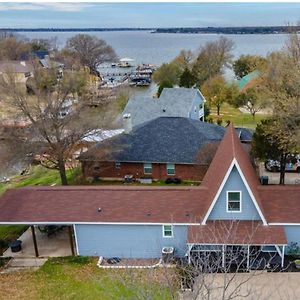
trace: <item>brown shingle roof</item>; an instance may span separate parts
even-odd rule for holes
[[[233,159],[237,161],[256,199],[261,210],[270,222],[284,222],[288,223],[295,222],[300,223],[300,187],[292,186],[281,187],[273,186],[261,187],[247,155],[244,150],[234,130],[233,125],[230,125],[221,143],[201,186],[197,187],[141,187],[133,186],[129,187],[117,186],[100,187],[84,186],[54,187],[31,187],[9,190],[1,197],[0,206],[0,222],[4,223],[15,222],[22,222],[26,223],[43,222],[53,223],[58,222],[74,223],[83,222],[115,222],[160,223],[200,223],[205,215],[214,198]],[[102,212],[97,212],[100,206]]]
[[[0,72],[4,72],[23,73],[33,72],[33,65],[31,62],[27,61],[0,61]]]
[[[283,244],[287,244],[287,242],[283,226],[266,226],[261,223],[263,222],[253,221],[210,221],[205,225],[196,225],[188,226],[188,243],[217,244],[250,244],[254,245]]]
[[[229,168],[234,158],[236,160],[258,204],[261,211],[263,212],[263,207],[259,195],[257,191],[257,187],[259,184],[258,178],[250,161],[249,157],[247,153],[243,147],[238,137],[234,128],[232,122],[228,127],[223,139],[220,144],[211,164],[207,172],[204,177],[202,185],[209,189],[209,196],[212,201],[216,195]]]
[[[10,190],[5,193],[0,202],[0,222],[26,222],[30,223],[39,222],[68,222],[72,223],[81,222],[131,222],[164,223],[166,222],[183,223],[200,222],[204,210],[203,206],[207,199],[207,190],[203,188],[167,188],[155,187],[151,188],[131,187],[81,187],[33,187]],[[101,208],[101,212],[98,212],[98,208]]]
[[[278,186],[260,186],[258,189],[264,208],[267,220],[271,223],[300,223],[300,185]]]

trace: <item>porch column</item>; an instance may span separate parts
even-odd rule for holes
[[[283,245],[282,251],[281,264],[282,269],[284,266],[284,257],[285,249],[285,245]]]
[[[188,244],[188,263],[190,266],[191,262],[191,250],[193,246],[190,244]]]
[[[37,243],[36,238],[34,225],[31,225],[31,228],[33,241],[35,253],[36,258],[37,257],[39,257],[39,255]]]
[[[68,230],[69,234],[70,244],[72,256],[75,256],[74,242],[73,239],[73,233],[71,225],[69,227],[68,225]]]
[[[224,269],[225,265],[225,245],[222,245],[222,266]]]
[[[247,249],[247,270],[249,270],[250,262],[250,247],[248,244]]]

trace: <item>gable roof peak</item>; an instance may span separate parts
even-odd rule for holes
[[[243,147],[238,137],[235,129],[233,123],[230,123],[227,127],[225,134],[211,163],[204,177],[202,185],[207,187],[209,190],[209,196],[212,202],[213,202],[222,187],[227,179],[234,165],[236,166],[243,180],[252,196],[253,199],[257,204],[260,210],[264,222],[262,205],[260,199],[257,189],[259,185],[258,177],[252,165],[248,154]]]

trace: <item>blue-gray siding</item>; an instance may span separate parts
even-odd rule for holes
[[[175,254],[178,256],[184,256],[187,245],[187,226],[173,226],[173,238],[163,238],[162,233],[162,226],[158,225],[84,225],[80,224],[75,226],[79,255],[92,256],[114,257],[115,256],[123,258],[160,258],[162,247],[167,246],[173,246],[175,249]]]
[[[298,225],[286,225],[288,226],[284,226],[286,237],[289,245],[292,242],[296,242],[300,247],[300,226]],[[288,253],[289,248],[288,246],[287,251]]]
[[[259,220],[261,219],[254,204],[240,175],[236,167],[234,166],[231,173],[228,178],[227,182],[226,182],[212,211],[209,217],[210,220],[230,220],[234,219],[245,220]],[[227,191],[242,191],[242,210],[240,213],[234,212],[227,212],[226,202]]]

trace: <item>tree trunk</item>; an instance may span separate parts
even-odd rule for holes
[[[220,113],[220,106],[217,106],[217,114],[219,117]]]
[[[285,154],[281,156],[280,165],[280,180],[279,184],[282,185],[286,184],[285,183],[285,173],[286,161],[286,157],[287,155]]]
[[[58,159],[58,166],[61,179],[62,186],[63,185],[68,185],[68,183],[66,173],[65,164],[63,159]]]

